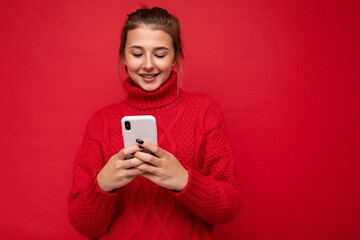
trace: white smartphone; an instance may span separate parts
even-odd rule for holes
[[[136,139],[146,140],[156,145],[157,145],[157,131],[156,120],[154,116],[148,115],[139,115],[137,116],[127,116],[123,117],[121,121],[124,146],[125,147],[137,144]]]

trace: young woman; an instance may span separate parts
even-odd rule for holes
[[[122,31],[119,56],[124,65],[129,76],[123,83],[127,95],[123,102],[109,106],[97,112],[88,123],[82,144],[75,158],[73,184],[69,199],[69,217],[71,223],[77,231],[88,238],[111,239],[212,239],[214,225],[227,222],[235,217],[241,206],[241,198],[236,177],[233,157],[220,109],[212,99],[203,95],[186,93],[178,87],[178,74],[172,69],[180,67],[182,52],[179,20],[162,8],[142,9],[129,14]],[[158,131],[158,146],[146,141],[139,139],[132,146],[124,148],[121,130],[121,118],[128,115],[152,115],[156,118]],[[135,157],[129,159],[125,158],[131,154]],[[148,149],[152,154],[142,151]]]

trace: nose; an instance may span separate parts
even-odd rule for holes
[[[143,65],[143,69],[148,70],[146,71],[151,70],[154,68],[153,60],[152,62],[151,56],[147,56],[145,59],[145,61]]]

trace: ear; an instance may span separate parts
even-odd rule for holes
[[[178,58],[176,57],[175,56],[173,60],[172,67],[174,67],[178,62]]]

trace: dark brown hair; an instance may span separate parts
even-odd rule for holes
[[[179,22],[178,18],[171,14],[166,10],[162,8],[156,7],[150,9],[146,7],[144,7],[127,15],[127,19],[124,24],[121,34],[121,41],[119,49],[119,60],[123,60],[125,53],[125,48],[127,37],[128,31],[138,28],[142,23],[151,27],[157,30],[161,30],[167,33],[171,36],[173,44],[175,56],[174,62],[177,66],[181,68],[181,60],[183,57],[180,22]]]

